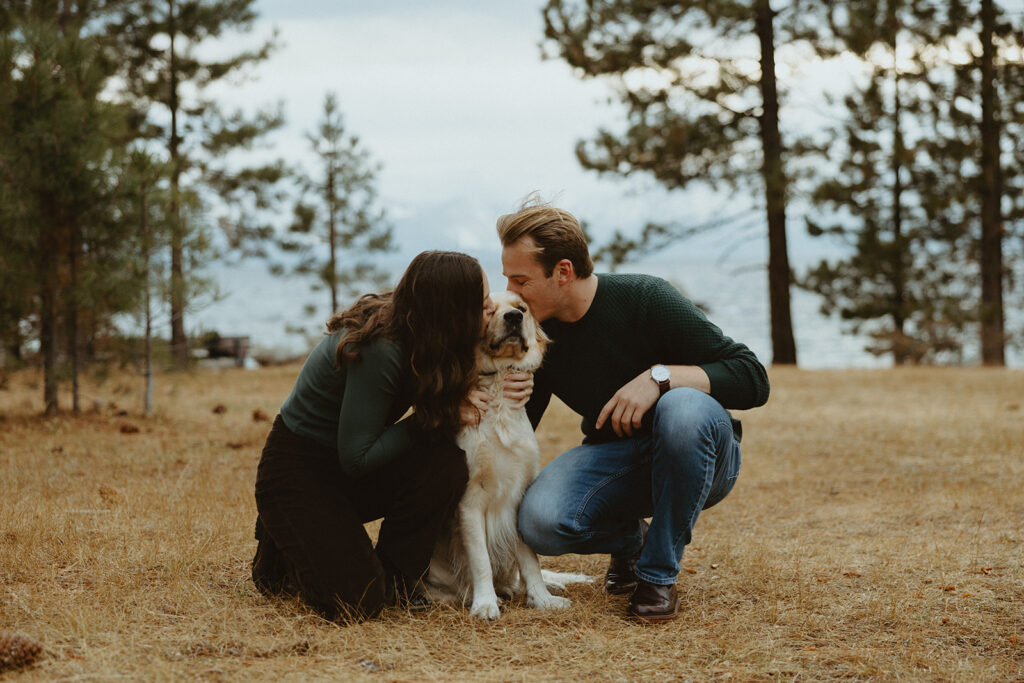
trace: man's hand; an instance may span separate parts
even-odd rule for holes
[[[475,425],[479,423],[483,414],[487,411],[489,403],[491,399],[488,393],[478,388],[474,388],[469,393],[460,406],[461,421],[463,425]]]
[[[643,417],[657,402],[660,396],[659,386],[651,379],[649,372],[645,371],[618,390],[602,409],[595,424],[595,429],[600,429],[609,418],[616,436],[632,436],[633,432],[641,427]]]
[[[514,408],[521,408],[525,406],[532,394],[534,383],[532,372],[510,372],[505,375],[505,383],[503,389],[503,396],[511,401]]]

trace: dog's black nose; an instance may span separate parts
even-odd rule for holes
[[[513,324],[517,324],[521,323],[523,319],[523,312],[517,309],[513,309],[506,312],[503,317],[506,323]]]

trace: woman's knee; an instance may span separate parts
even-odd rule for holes
[[[461,498],[467,484],[469,475],[464,451],[452,442],[441,442],[432,444],[410,454],[401,465],[404,471],[402,475],[411,486],[418,488],[429,488],[433,500],[444,501]]]
[[[360,585],[352,582],[350,578],[338,576],[332,581],[330,576],[302,576],[298,577],[300,595],[307,604],[326,619],[346,623],[361,622],[375,617],[389,604],[391,596],[387,589],[385,576],[381,574]]]
[[[431,461],[427,469],[431,485],[440,488],[439,493],[445,493],[457,499],[462,497],[468,481],[469,475],[465,452],[453,443],[438,448],[432,455]]]

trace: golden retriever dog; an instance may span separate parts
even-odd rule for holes
[[[520,297],[510,291],[492,294],[497,307],[477,350],[482,387],[492,398],[478,425],[465,426],[457,437],[457,444],[465,451],[469,473],[468,484],[449,532],[443,535],[434,551],[424,583],[425,595],[435,601],[463,604],[471,601],[471,616],[494,620],[500,613],[498,596],[526,595],[528,606],[543,609],[568,608],[570,599],[549,594],[536,554],[522,541],[517,529],[517,512],[522,496],[539,471],[539,448],[526,412],[502,396],[505,374],[510,371],[534,371],[540,366],[548,339]],[[558,576],[570,576],[553,574],[552,586],[561,586]]]

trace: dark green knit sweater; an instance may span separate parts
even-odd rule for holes
[[[361,346],[359,357],[339,367],[335,360],[335,351],[344,330],[324,337],[311,352],[301,370],[291,393],[279,410],[285,424],[293,433],[313,439],[328,448],[336,450],[342,470],[349,475],[358,476],[380,467],[408,449],[411,444],[409,420],[399,420],[411,405],[412,389],[409,383],[408,359],[400,343],[380,337]]]
[[[769,383],[765,369],[748,347],[727,337],[694,305],[665,280],[651,276],[634,274],[599,274],[595,298],[585,315],[573,324],[550,319],[542,324],[552,341],[542,366],[535,376],[535,389],[526,409],[535,428],[554,393],[582,418],[582,429],[588,443],[617,439],[608,421],[599,432],[593,428],[602,408],[621,387],[655,364],[701,366],[710,378],[711,396],[728,409],[746,409],[764,405],[769,395]],[[740,421],[733,419],[734,432],[738,441],[741,435]],[[644,418],[649,429],[653,409]]]

